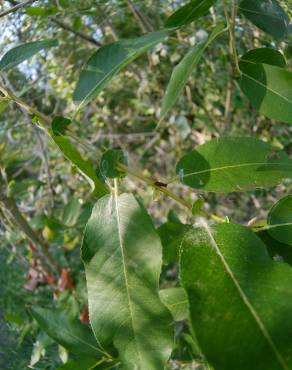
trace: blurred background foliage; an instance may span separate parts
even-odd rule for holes
[[[226,135],[258,137],[291,154],[292,125],[267,119],[253,109],[238,87],[237,81],[233,79],[233,69],[229,49],[228,33],[222,34],[207,50],[174,108],[164,120],[160,131],[155,131],[163,97],[172,70],[189,48],[206,37],[215,24],[225,19],[220,1],[206,16],[171,35],[167,41],[158,45],[115,77],[100,95],[80,112],[75,112],[76,108],[72,101],[72,94],[81,69],[88,58],[99,46],[124,38],[133,38],[163,27],[163,23],[167,16],[184,3],[180,0],[148,0],[138,1],[116,0],[101,1],[85,0],[52,0],[34,2],[16,12],[0,18],[0,56],[16,44],[43,39],[57,38],[60,46],[42,52],[7,73],[1,73],[1,83],[27,102],[51,117],[58,115],[75,118],[72,128],[76,136],[85,139],[97,153],[87,153],[81,145],[80,150],[89,155],[98,163],[100,153],[109,148],[121,148],[127,153],[130,166],[167,183],[174,177],[176,161],[186,152],[209,139]],[[27,314],[26,307],[33,304],[61,307],[87,322],[85,279],[79,252],[83,229],[95,199],[90,194],[88,184],[62,155],[54,143],[32,122],[30,117],[14,104],[2,101],[0,105],[0,164],[2,176],[1,192],[13,196],[16,205],[36,234],[49,246],[50,250],[63,269],[58,279],[48,273],[35,254],[35,247],[20,230],[7,207],[1,203],[0,216],[0,279],[1,283],[0,304],[0,369],[23,369],[30,365],[33,369],[55,369],[66,360],[67,352],[51,343]],[[270,190],[222,195],[199,193],[205,199],[204,208],[243,224],[254,218],[263,219],[274,201],[292,190],[291,180]],[[292,68],[292,37],[281,42],[263,33],[238,13],[235,19],[236,43],[239,55],[255,47],[275,47],[285,55],[289,68]],[[188,222],[185,211],[171,201],[159,196],[139,182],[126,178],[122,185],[125,190],[135,193],[143,199],[157,226],[169,219]],[[183,325],[177,327],[177,352],[186,363],[173,359],[170,365],[173,369],[201,368],[197,352]],[[175,285],[178,273],[172,265],[163,270],[162,287]],[[198,195],[177,183],[171,183],[172,190],[189,200],[195,200]],[[1,1],[1,12],[15,5],[18,1]],[[281,5],[291,15],[292,9],[290,1],[282,1]],[[196,357],[198,365],[188,365]]]

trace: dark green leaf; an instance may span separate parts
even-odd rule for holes
[[[285,244],[292,246],[292,195],[289,195],[279,200],[274,206],[273,206],[268,215],[268,224],[265,228],[272,237],[278,241]]]
[[[57,368],[57,370],[90,370],[95,369],[95,365],[97,362],[96,358],[83,358],[85,359],[75,360],[71,360]]]
[[[71,124],[71,120],[67,118],[61,116],[57,116],[56,118],[55,116],[51,124],[54,135],[58,136],[60,135],[64,135],[66,130],[69,126]]]
[[[100,167],[102,175],[109,178],[115,178],[124,177],[126,173],[122,171],[117,168],[117,165],[120,163],[128,166],[128,162],[127,157],[123,151],[119,149],[109,149],[102,155]]]
[[[275,49],[271,48],[256,48],[258,49],[253,49],[247,52],[241,59],[242,62],[246,61],[246,62],[259,64],[259,63],[277,66],[279,67],[286,68],[287,64],[285,58],[282,53]]]
[[[261,63],[255,63],[250,51],[242,57],[239,64],[241,72],[240,85],[241,89],[254,107],[269,118],[286,122],[292,123],[292,73],[282,68],[278,67],[279,63],[279,59],[277,62],[277,66]],[[275,64],[275,58],[271,58],[270,64]],[[268,62],[265,57],[265,62]]]
[[[276,261],[283,261],[289,264],[290,265],[292,265],[292,250],[291,246],[280,242],[273,238],[268,232],[268,230],[261,230],[257,231],[257,236],[259,236],[266,246],[267,249],[270,256]]]
[[[270,144],[254,138],[227,137],[213,140],[196,148],[197,149],[185,155],[179,162],[177,166],[177,173],[181,182],[195,189],[203,189],[207,191],[218,192],[236,192],[277,185],[283,178],[292,178],[292,161],[283,151],[275,152]]]
[[[204,204],[204,199],[199,197],[193,204],[192,207],[192,214],[195,215],[199,214],[201,211]]]
[[[193,0],[180,8],[176,11],[166,20],[165,25],[167,27],[176,27],[184,25],[192,22],[202,16],[206,14],[210,7],[214,4],[216,0]]]
[[[84,69],[81,74],[73,95],[73,100],[78,103],[80,108],[87,104],[91,100],[96,97],[108,82],[127,65],[144,53],[149,49],[165,39],[169,32],[169,30],[163,30],[157,32],[151,33],[141,37],[134,39],[121,40],[117,42],[103,46],[96,51],[89,59]]]
[[[224,24],[218,24],[206,40],[201,42],[197,45],[189,50],[188,52],[181,61],[174,69],[172,73],[171,78],[168,84],[165,95],[163,99],[161,111],[160,116],[160,122],[173,106],[181,93],[189,78],[193,70],[200,60],[202,56],[204,51],[208,46],[217,36],[223,32],[224,28]]]
[[[159,295],[162,302],[169,310],[171,313],[175,321],[179,321],[187,319],[189,310],[187,297],[186,293],[184,289],[180,287],[176,287],[178,288],[173,288],[163,289],[159,291]]]
[[[184,236],[192,227],[191,225],[188,225],[177,222],[166,222],[160,226],[157,230],[161,240],[163,248],[163,263],[168,264],[178,262],[179,252],[179,247]]]
[[[240,3],[239,8],[244,15],[254,24],[259,28],[269,34],[276,37],[284,37],[288,35],[289,31],[289,25],[290,21],[288,16],[282,8],[277,0],[242,0]]]
[[[31,42],[23,44],[11,49],[4,55],[0,61],[0,70],[6,71],[12,68],[26,60],[30,58],[41,50],[53,47],[58,45],[57,40],[43,40],[39,41]]]
[[[190,307],[191,323],[201,348],[207,359],[216,370],[257,370],[262,369],[277,370],[292,369],[292,360],[291,348],[292,342],[292,322],[290,318],[292,310],[292,270],[290,266],[284,263],[272,261],[267,252],[265,246],[253,232],[243,226],[228,224],[222,224],[211,227],[204,223],[200,228],[195,229],[184,238],[181,251],[181,281],[187,293]]]
[[[161,269],[162,249],[160,241],[153,227],[150,217],[132,195],[124,194],[119,196],[115,193],[111,196],[105,196],[97,202],[85,230],[82,248],[82,258],[85,265],[88,293],[90,321],[97,340],[106,349],[112,342],[119,352],[119,356],[126,370],[159,370],[163,369],[172,349],[171,318],[167,310],[160,301],[158,291],[158,286]]]
[[[82,355],[93,356],[96,358],[101,357],[105,353],[100,349],[98,348],[97,343],[90,328],[78,321],[70,318],[64,311],[51,309],[46,309],[38,307],[34,307],[29,309],[35,319],[43,330],[53,339],[58,343],[70,351],[77,354]]]
[[[93,195],[100,197],[104,195],[109,192],[108,188],[101,179],[98,168],[96,170],[91,160],[89,159],[84,159],[76,147],[77,146],[72,144],[68,136],[64,135],[60,135],[59,133],[55,134],[50,128],[48,131],[51,137],[56,144],[67,159],[75,165],[81,173],[87,180],[91,186],[93,190]],[[54,120],[56,128],[58,126],[55,120]],[[61,123],[63,122],[61,119]]]

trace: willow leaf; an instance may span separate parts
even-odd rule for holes
[[[181,93],[189,78],[193,70],[200,60],[202,56],[204,51],[214,39],[224,31],[224,24],[218,24],[206,40],[201,42],[197,45],[189,50],[188,52],[181,61],[174,69],[172,73],[171,78],[168,84],[165,95],[163,99],[161,111],[160,116],[160,122],[173,106]]]

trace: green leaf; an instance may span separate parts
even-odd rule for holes
[[[159,370],[163,369],[172,349],[171,317],[159,298],[158,291],[159,278],[161,270],[162,249],[159,238],[155,232],[152,222],[145,210],[131,194],[124,194],[119,196],[115,193],[111,196],[106,196],[97,201],[85,230],[81,254],[85,265],[88,294],[90,321],[97,340],[106,349],[112,342],[118,351],[124,368],[128,370]]]
[[[180,8],[176,11],[167,19],[165,23],[165,27],[178,27],[192,22],[202,16],[206,14],[210,7],[214,4],[216,0],[193,0]]]
[[[103,351],[97,347],[97,343],[90,328],[77,320],[71,319],[63,310],[48,309],[37,307],[32,307],[30,310],[31,314],[45,332],[53,339],[71,352],[81,355],[92,356],[98,358],[105,354]]]
[[[113,178],[118,178],[123,177],[125,176],[125,172],[121,171],[116,167],[120,163],[128,166],[128,162],[127,157],[124,152],[120,149],[108,149],[102,156],[100,163],[101,172],[104,177]]]
[[[265,228],[272,237],[278,241],[285,244],[292,246],[292,195],[288,195],[277,202],[271,209],[269,213],[267,222],[268,224]]]
[[[71,360],[57,368],[57,370],[88,370],[95,369],[95,366],[97,362],[97,359],[95,358],[82,358],[84,359],[75,360]]]
[[[268,230],[259,230],[256,234],[265,244],[269,254],[275,261],[283,261],[290,265],[292,265],[292,250],[291,246],[280,242],[273,238],[268,232]]]
[[[33,349],[31,354],[30,363],[30,367],[32,367],[37,363],[39,362],[41,358],[45,355],[46,351],[46,348],[52,344],[54,344],[52,340],[46,333],[42,332],[37,336],[35,343],[34,341]]]
[[[282,151],[275,152],[271,145],[255,138],[226,137],[214,140],[199,146],[194,150],[184,156],[177,165],[176,170],[181,182],[195,189],[202,189],[213,192],[236,192],[277,185],[283,178],[292,178],[292,160]]]
[[[71,120],[67,118],[60,116],[58,116],[53,119],[52,124],[51,123],[53,133],[57,136],[65,134],[66,130],[69,126],[71,124]]]
[[[81,173],[87,180],[91,186],[93,190],[93,195],[100,197],[108,193],[109,191],[107,187],[101,179],[101,176],[99,172],[99,168],[95,169],[94,165],[90,159],[84,159],[76,147],[77,146],[72,144],[68,136],[59,134],[59,131],[63,131],[64,127],[64,121],[63,117],[55,117],[52,123],[52,128],[53,126],[56,133],[52,130],[54,129],[49,129],[48,132],[55,143],[59,148],[64,155],[70,162],[76,166]],[[56,132],[58,126],[61,129],[57,132]],[[69,126],[67,122],[66,127]],[[57,123],[60,122],[60,124]]]
[[[282,53],[275,49],[271,48],[256,48],[258,49],[253,49],[247,52],[241,59],[242,62],[247,61],[245,62],[253,63],[257,64],[260,63],[277,66],[279,67],[286,68],[287,64],[285,58]]]
[[[278,370],[287,370],[292,368],[292,356],[291,351],[292,339],[292,322],[290,318],[292,310],[292,268],[285,263],[273,262],[270,258],[263,243],[257,238],[253,232],[243,226],[228,224],[222,224],[211,227],[204,223],[200,228],[195,229],[184,238],[181,251],[181,282],[187,293],[190,307],[191,324],[203,352],[209,362],[217,370],[257,370],[261,369]]]
[[[240,87],[253,106],[260,112],[269,118],[286,122],[292,123],[292,73],[278,66],[261,63],[255,63],[252,57],[251,60],[249,52],[242,57],[239,64],[241,72]],[[275,64],[275,59],[273,59],[271,64]],[[266,58],[265,62],[269,61]]]
[[[63,224],[69,227],[73,227],[76,224],[79,217],[80,216],[82,207],[78,199],[72,197],[68,203],[66,205],[63,211],[62,220]]]
[[[200,214],[200,213],[205,202],[203,198],[200,197],[193,203],[192,208],[192,215],[196,215]]]
[[[163,263],[168,264],[178,262],[179,252],[179,247],[182,240],[185,235],[192,227],[191,225],[184,224],[176,222],[167,222],[158,227],[157,231],[160,237],[163,248]]]
[[[290,21],[288,16],[280,5],[278,1],[274,0],[242,0],[240,3],[239,8],[244,15],[248,19],[259,28],[265,32],[273,36],[278,37],[286,37],[289,33],[289,25]]]
[[[197,45],[189,50],[187,54],[183,58],[179,64],[174,68],[169,82],[166,91],[165,95],[162,102],[162,106],[160,116],[160,122],[173,106],[181,93],[189,78],[193,70],[200,60],[202,56],[204,51],[213,40],[220,34],[224,31],[225,24],[218,24],[206,40],[201,42]]]
[[[173,288],[163,289],[159,291],[159,295],[162,302],[168,309],[171,313],[175,321],[179,321],[187,319],[189,310],[188,301],[186,293],[184,289],[180,287],[176,287],[178,288]]]
[[[26,14],[33,16],[45,17],[52,16],[58,13],[58,8],[55,6],[52,6],[48,7],[27,7],[25,10]]]
[[[106,45],[98,49],[89,59],[81,74],[73,95],[73,100],[79,104],[79,109],[96,97],[110,80],[126,66],[149,49],[165,39],[170,30],[162,30],[134,39],[121,40],[111,44]]]
[[[53,47],[58,45],[58,40],[41,40],[43,41],[38,41],[22,44],[9,50],[0,60],[0,71],[6,71],[12,68],[26,60],[30,58],[41,50]]]

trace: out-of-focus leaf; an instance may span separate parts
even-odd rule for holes
[[[68,203],[66,205],[63,211],[62,220],[63,224],[69,227],[71,227],[75,225],[80,215],[82,207],[81,204],[77,198],[72,197]]]
[[[6,71],[12,68],[26,60],[30,58],[41,50],[53,47],[58,45],[58,40],[42,40],[40,41],[31,42],[22,44],[11,49],[1,58],[0,63],[0,70]]]
[[[180,287],[176,287],[178,288],[173,288],[163,289],[159,291],[159,295],[162,302],[169,310],[171,313],[175,321],[179,321],[187,319],[188,317],[189,312],[188,301],[186,293],[184,289]]]
[[[163,99],[161,111],[160,116],[160,122],[173,106],[181,93],[189,78],[193,70],[200,60],[202,56],[204,51],[213,40],[224,31],[225,24],[218,24],[206,40],[201,42],[197,45],[189,50],[188,52],[181,61],[174,69],[172,73],[171,78],[168,84],[165,95]]]
[[[182,26],[186,24],[190,23],[202,16],[206,14],[210,7],[214,4],[216,0],[193,0],[181,7],[176,11],[166,20],[165,25],[167,27],[175,27]]]
[[[277,0],[242,0],[239,5],[239,8],[244,15],[254,24],[259,28],[265,32],[273,36],[278,37],[284,37],[288,35],[289,31],[289,24],[290,22],[289,17],[280,5]]]
[[[104,354],[102,350],[98,348],[97,343],[90,328],[80,322],[80,321],[71,319],[68,315],[64,314],[64,311],[53,309],[46,309],[38,307],[34,307],[29,309],[35,319],[43,330],[53,339],[71,352],[81,355],[92,356],[99,358]]]

